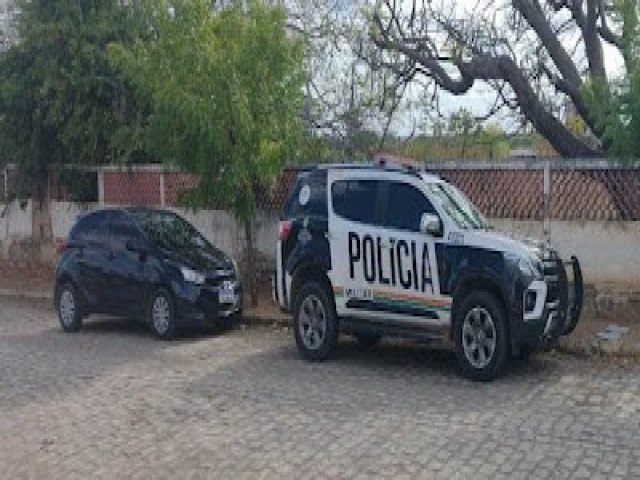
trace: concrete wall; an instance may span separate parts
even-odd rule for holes
[[[197,211],[174,208],[171,209],[194,225],[206,238],[223,251],[235,257],[240,257],[244,249],[244,228],[236,221],[234,216],[228,212],[216,210],[203,210]],[[0,217],[0,253],[3,258],[8,258],[11,254],[8,247],[31,239],[32,233],[32,206],[29,202],[24,210],[16,203],[12,203],[5,210],[5,206],[0,203],[0,214],[3,210],[6,214]],[[52,201],[50,207],[53,237],[54,241],[66,238],[76,221],[78,216],[98,208],[98,204],[79,204],[68,202]],[[254,234],[256,249],[265,256],[273,258],[278,225],[278,218],[277,213],[268,212],[259,212],[255,225]]]
[[[640,222],[599,222],[553,221],[551,225],[552,242],[561,255],[568,258],[573,254],[578,256],[583,267],[586,283],[623,282],[640,285]],[[173,209],[192,223],[216,246],[231,255],[240,258],[244,250],[244,230],[230,213],[222,211],[210,210],[196,211]],[[4,211],[4,216],[0,217],[0,251],[5,258],[15,255],[17,249],[10,246],[30,239],[32,231],[31,206],[29,202],[23,210],[16,202],[5,208],[0,204],[0,212]],[[86,205],[53,201],[51,206],[52,231],[55,239],[66,238],[78,215],[96,208],[96,204]],[[255,225],[255,244],[260,253],[269,258],[274,258],[279,216],[274,212],[260,212]],[[491,219],[490,223],[498,229],[538,238],[543,236],[543,222],[503,219]]]
[[[640,283],[640,222],[552,221],[550,227],[552,245],[557,249],[562,256],[568,258],[572,255],[576,255],[582,264],[586,283],[617,282]],[[504,219],[491,219],[490,223],[498,229],[517,233],[537,238],[543,238],[543,229],[542,222]]]

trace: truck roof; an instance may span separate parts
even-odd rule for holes
[[[384,172],[390,172],[403,173],[421,178],[428,182],[438,182],[442,181],[437,175],[420,170],[413,167],[394,164],[386,164],[382,162],[352,162],[350,163],[328,163],[312,165],[307,168],[303,169],[304,171],[319,170],[341,169],[344,170],[372,170]]]

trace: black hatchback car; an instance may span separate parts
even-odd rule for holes
[[[98,210],[81,217],[71,231],[68,240],[61,246],[62,256],[57,266],[54,299],[62,328],[67,332],[76,331],[81,327],[83,318],[93,313],[102,313],[131,318],[143,318],[159,339],[171,339],[180,326],[203,326],[209,324],[228,326],[242,310],[242,289],[237,266],[231,258],[210,244],[191,224],[173,212],[142,208]]]

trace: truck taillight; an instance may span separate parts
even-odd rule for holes
[[[293,224],[292,221],[281,221],[279,224],[279,239],[282,241],[286,240],[289,236],[291,232]]]

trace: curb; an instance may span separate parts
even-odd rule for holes
[[[249,315],[243,314],[239,322],[240,323],[249,326],[269,326],[279,328],[285,328],[290,327],[291,321],[287,318],[262,317],[255,315]]]
[[[16,297],[28,299],[45,300],[53,300],[53,294],[50,292],[9,289],[0,288],[0,296],[5,297]]]

